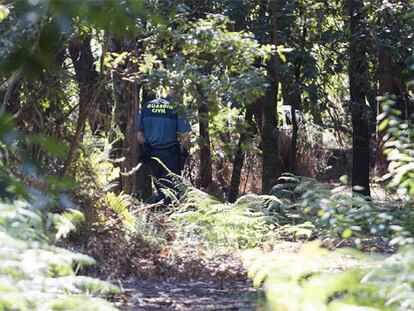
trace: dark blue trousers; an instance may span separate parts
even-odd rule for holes
[[[165,198],[165,196],[160,189],[169,188],[177,192],[178,190],[174,183],[173,179],[169,175],[169,171],[179,176],[181,175],[180,154],[180,145],[175,145],[168,148],[151,148],[150,155],[151,158],[149,162],[151,170],[151,174],[155,177],[157,181],[156,183],[157,193],[146,201],[151,204],[158,202],[164,199],[164,204],[168,204],[172,202],[169,198]],[[152,158],[157,158],[158,160]],[[161,161],[162,164],[158,162]]]

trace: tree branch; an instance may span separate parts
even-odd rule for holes
[[[9,100],[12,93],[13,89],[16,84],[20,79],[22,75],[22,71],[23,70],[19,69],[5,82],[0,86],[0,93],[6,91],[4,98],[0,107],[0,113],[1,115],[4,111],[8,101]]]

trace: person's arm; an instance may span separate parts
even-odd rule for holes
[[[138,131],[137,134],[137,140],[139,144],[144,145],[145,141],[145,137],[144,132],[140,131]]]

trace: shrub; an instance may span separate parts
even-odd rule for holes
[[[0,310],[115,310],[112,304],[98,297],[100,295],[118,291],[117,287],[94,278],[76,275],[80,268],[95,263],[91,257],[55,246],[57,241],[68,234],[83,217],[81,213],[69,207],[74,204],[68,204],[66,196],[62,193],[68,182],[52,175],[42,175],[38,167],[25,158],[25,152],[18,142],[24,141],[38,145],[51,157],[61,157],[63,148],[54,140],[41,135],[23,137],[16,131],[11,117],[4,113],[0,115],[0,147],[2,151],[0,158],[0,224]],[[28,166],[32,183],[37,182],[37,187],[24,186]],[[60,214],[52,211],[58,206],[62,207]],[[13,154],[13,162],[7,157],[2,156]]]

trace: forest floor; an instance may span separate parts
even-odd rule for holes
[[[119,309],[124,310],[198,310],[202,311],[213,310],[257,310],[260,303],[260,298],[264,297],[262,289],[256,289],[248,278],[239,255],[235,254],[217,255],[208,255],[201,257],[198,249],[187,248],[180,256],[187,259],[178,266],[172,267],[171,271],[162,271],[160,275],[150,275],[143,273],[143,277],[130,277],[118,282],[123,294],[116,304]],[[174,262],[181,261],[175,257]],[[156,273],[160,274],[160,269]]]
[[[121,310],[181,310],[185,311],[194,310],[200,311],[223,310],[258,310],[263,301],[264,296],[262,288],[254,288],[252,282],[247,278],[247,274],[238,255],[228,255],[224,256],[211,257],[203,262],[203,267],[182,267],[183,271],[180,277],[170,277],[163,280],[158,279],[144,280],[137,278],[129,278],[123,281],[119,284],[124,294],[116,304]],[[195,271],[191,269],[201,269],[203,272],[196,272],[197,278],[186,277],[185,269],[187,271],[188,276],[194,275]]]
[[[135,279],[128,279],[122,285],[126,301],[118,303],[118,307],[122,310],[198,310],[202,311],[213,310],[257,310],[259,301],[262,291],[254,288],[251,283],[247,278],[229,280],[224,283],[219,281],[212,276],[198,280],[180,281],[170,280],[154,282]],[[240,263],[230,261],[222,264],[231,266],[235,265],[240,265]],[[231,269],[235,267],[228,267]]]
[[[224,253],[220,253],[217,249],[204,250],[195,245],[185,244],[175,248],[171,243],[166,248],[153,250],[153,247],[143,248],[142,240],[136,241],[137,250],[132,248],[130,242],[122,246],[125,241],[121,239],[117,240],[104,234],[90,239],[87,248],[89,254],[98,259],[101,265],[97,274],[105,275],[109,279],[116,280],[122,291],[121,295],[113,297],[114,304],[121,310],[192,310],[196,311],[219,310],[264,310],[264,288],[255,288],[249,278],[241,260],[241,252],[237,251]],[[266,252],[274,251],[281,256],[298,253],[306,241],[294,240],[288,238],[286,241],[281,240],[275,245],[266,245],[261,249]],[[391,253],[395,250],[388,245],[387,241],[379,237],[369,237],[361,240],[362,251],[373,253]],[[346,240],[339,238],[326,237],[322,235],[316,237],[325,248],[332,250],[355,245],[352,238]],[[334,262],[329,262],[327,269],[339,271],[361,264],[354,257],[338,257]],[[383,189],[375,188],[373,195],[375,201],[379,202],[390,201]],[[114,271],[118,269],[119,273],[110,275],[104,271]],[[96,255],[92,250],[99,245]],[[116,229],[119,225],[114,225],[112,229]],[[129,268],[124,269],[127,264]]]
[[[118,281],[124,295],[115,304],[122,310],[172,310],[191,311],[246,310],[265,310],[264,288],[255,288],[249,279],[240,259],[236,256],[221,256],[211,260],[203,268],[205,272],[196,279],[177,279],[173,277],[162,280],[144,280],[137,278],[129,278],[123,281]],[[328,264],[327,269],[331,271],[341,271],[361,264],[362,263],[351,256],[343,256],[336,259]],[[285,242],[273,246],[270,250],[275,251],[282,256],[299,252],[304,243],[300,242]],[[366,241],[367,251],[382,252],[392,251],[377,240]],[[347,245],[342,241],[328,239],[322,242],[329,248],[341,247]]]

